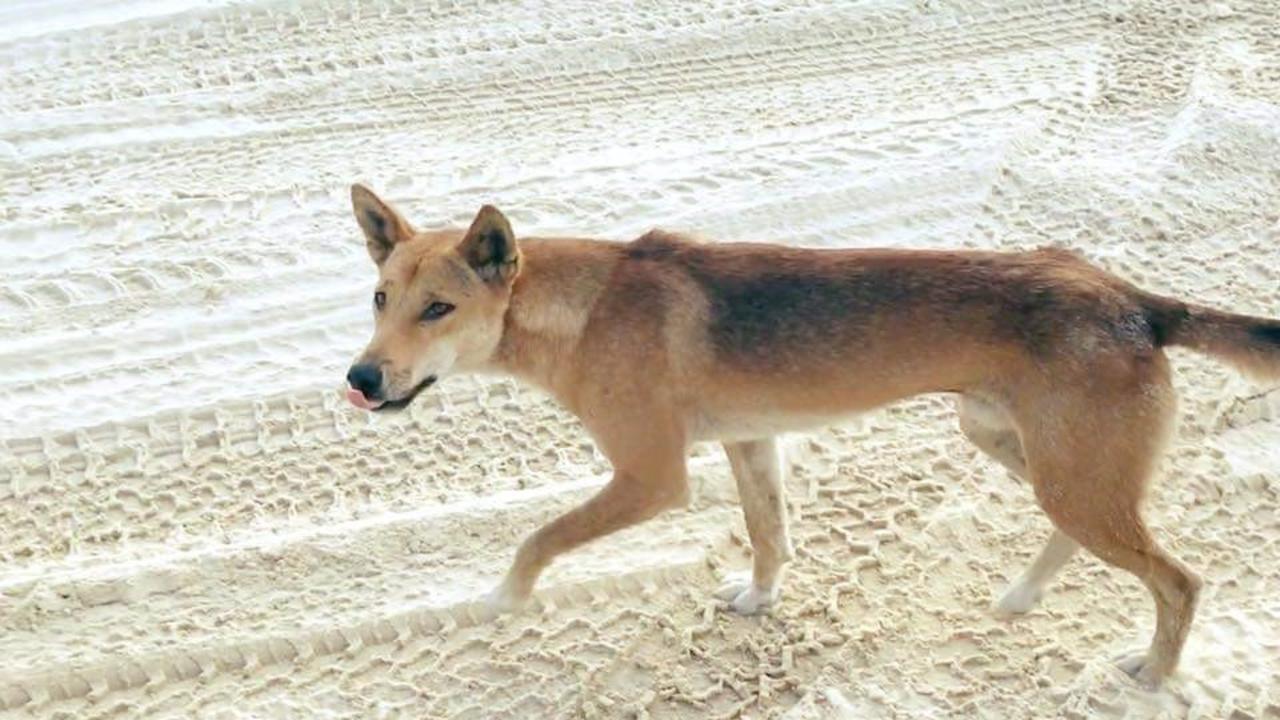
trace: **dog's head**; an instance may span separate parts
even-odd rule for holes
[[[352,201],[356,219],[365,236],[368,251],[378,270],[378,282],[370,298],[374,316],[374,334],[368,346],[348,372],[347,398],[358,407],[368,410],[400,409],[407,405],[419,392],[451,372],[467,372],[484,367],[492,357],[501,338],[512,285],[519,270],[520,254],[508,220],[494,207],[482,207],[467,232],[416,232],[409,222],[365,186],[352,186]]]

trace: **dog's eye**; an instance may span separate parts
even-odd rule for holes
[[[451,304],[442,302],[433,302],[421,313],[421,319],[424,321],[436,320],[445,316],[454,310],[455,306]]]
[[[376,291],[374,297],[374,304],[376,309],[380,310],[384,308],[386,300],[386,297],[385,293],[381,291]]]

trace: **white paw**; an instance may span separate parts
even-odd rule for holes
[[[1117,662],[1118,667],[1145,689],[1154,690],[1159,687],[1163,679],[1162,675],[1157,672],[1153,664],[1149,662],[1147,652],[1142,652],[1125,657]]]
[[[1012,585],[996,603],[995,608],[998,614],[1005,615],[1019,615],[1024,614],[1033,609],[1041,598],[1042,592],[1040,588],[1022,582]]]
[[[514,613],[524,608],[528,601],[528,596],[522,597],[510,589],[507,584],[503,583],[491,591],[485,598],[485,605],[498,614]]]
[[[728,601],[731,609],[738,614],[751,615],[762,613],[771,608],[778,596],[777,588],[762,588],[754,584],[750,571],[743,571],[726,576],[721,586],[716,590],[715,595],[718,599]]]

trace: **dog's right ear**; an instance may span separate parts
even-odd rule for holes
[[[370,256],[377,265],[381,265],[390,254],[396,243],[402,242],[413,237],[415,232],[411,225],[398,213],[378,197],[373,191],[358,182],[351,187],[353,210],[357,221],[366,236],[366,244]]]

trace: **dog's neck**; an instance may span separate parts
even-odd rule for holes
[[[522,266],[512,288],[510,304],[505,317],[503,335],[494,356],[494,370],[528,381],[549,391],[563,402],[571,404],[570,388],[562,380],[573,365],[573,354],[598,296],[604,287],[617,256],[614,243],[577,240],[535,240],[522,241]]]

